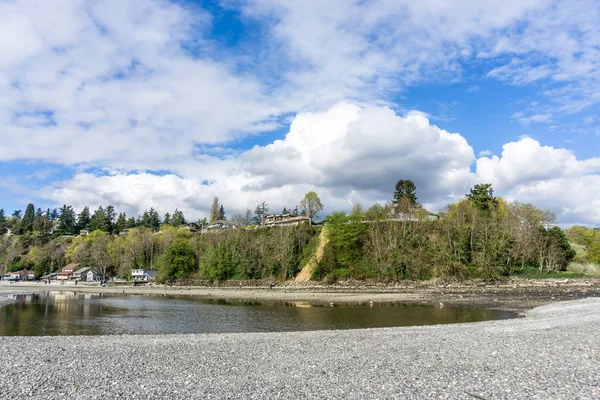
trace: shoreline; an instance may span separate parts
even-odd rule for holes
[[[0,297],[4,294],[17,294],[50,291],[66,291],[90,293],[104,293],[130,295],[158,295],[191,296],[204,299],[239,301],[249,300],[253,301],[306,302],[317,304],[353,305],[367,303],[441,304],[465,306],[484,306],[488,308],[520,313],[539,306],[563,300],[571,300],[589,297],[600,297],[600,279],[594,277],[571,279],[514,279],[493,283],[474,281],[450,282],[446,283],[426,281],[407,281],[392,285],[374,284],[370,285],[359,282],[334,285],[325,285],[318,283],[276,286],[272,290],[267,286],[174,286],[156,285],[150,286],[112,285],[104,287],[81,284],[49,284],[26,282],[15,284],[0,283]]]
[[[446,325],[330,331],[216,334],[22,337],[0,337],[0,352],[3,356],[0,366],[0,399],[28,398],[43,399],[92,399],[105,398],[138,399],[187,398],[238,399],[306,398],[339,399],[392,398],[498,399],[599,398],[600,391],[600,297],[543,306],[527,311],[524,318]]]

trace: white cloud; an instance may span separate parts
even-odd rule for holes
[[[472,148],[460,134],[447,132],[430,123],[422,113],[410,113],[402,117],[386,107],[361,107],[346,103],[341,103],[325,112],[300,114],[294,118],[289,132],[284,139],[224,158],[203,157],[194,162],[183,163],[177,166],[180,176],[169,174],[162,176],[146,173],[132,173],[113,171],[108,175],[78,174],[72,179],[44,189],[43,195],[60,203],[73,204],[76,208],[111,204],[134,215],[153,205],[163,213],[178,207],[194,219],[208,214],[212,196],[219,196],[229,215],[267,200],[274,212],[284,207],[294,207],[307,191],[316,190],[326,206],[325,212],[350,209],[350,204],[360,203],[366,206],[391,199],[394,185],[398,179],[413,179],[417,185],[419,200],[434,211],[462,197],[476,182],[492,182],[497,194],[511,200],[529,202],[555,211],[562,223],[600,223],[599,206],[600,158],[580,160],[570,150],[545,146],[528,137],[504,145],[500,158],[484,151],[476,160]],[[470,169],[475,162],[475,173]]]
[[[307,191],[316,189],[329,211],[348,208],[349,202],[362,202],[366,205],[391,199],[394,184],[399,179],[413,179],[419,188],[420,200],[432,207],[439,207],[467,190],[472,183],[472,175],[468,169],[475,159],[472,149],[462,136],[444,131],[433,125],[421,113],[409,113],[405,118],[384,107],[363,107],[342,103],[325,112],[300,114],[293,121],[289,132],[284,139],[263,147],[256,147],[239,155],[225,159],[206,158],[179,167],[185,176],[117,173],[100,176],[84,173],[45,190],[45,195],[59,202],[65,202],[80,208],[87,204],[95,206],[109,203],[136,213],[152,205],[166,211],[176,206],[194,216],[205,215],[209,208],[212,196],[219,196],[230,212],[237,212],[266,200],[275,210],[296,205]],[[212,182],[208,186],[200,182]]]
[[[264,128],[279,111],[267,103],[262,84],[254,77],[236,72],[236,61],[226,57],[214,58],[212,44],[200,35],[211,26],[210,16],[199,9],[185,8],[179,4],[161,0],[138,2],[116,0],[99,2],[77,1],[48,2],[27,0],[0,4],[0,124],[3,128],[0,160],[35,159],[70,164],[89,162],[101,165],[163,169],[178,158],[190,156],[195,144],[223,142]],[[198,56],[185,49],[193,46]]]
[[[532,203],[540,207],[551,209],[558,214],[560,223],[566,224],[577,223],[600,224],[600,157],[579,160],[570,150],[548,146],[541,146],[538,141],[526,137],[518,141],[505,144],[501,156],[484,157],[477,159],[477,181],[492,183],[499,194],[513,200]]]
[[[527,116],[522,112],[518,112],[514,114],[513,113],[512,118],[518,120],[521,124],[526,125],[533,123],[551,122],[552,116],[549,114],[536,114]]]

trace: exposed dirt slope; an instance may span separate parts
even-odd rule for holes
[[[305,282],[310,281],[314,268],[316,268],[318,262],[322,259],[325,247],[328,241],[326,232],[326,228],[327,227],[323,226],[319,238],[319,243],[316,250],[314,255],[303,268],[293,281],[296,282]]]

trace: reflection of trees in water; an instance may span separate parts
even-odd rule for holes
[[[304,301],[214,300],[200,300],[196,298],[176,296],[165,298],[161,296],[108,296],[107,300],[99,301],[103,296],[96,294],[85,294],[69,292],[57,292],[15,296],[16,304],[0,308],[0,335],[41,335],[114,334],[129,332],[158,334],[167,333],[224,332],[289,331],[305,330],[366,328],[470,322],[500,318],[514,317],[514,315],[482,308],[435,305],[411,305],[391,303],[367,303],[359,305],[313,303]],[[139,318],[146,318],[144,323]]]

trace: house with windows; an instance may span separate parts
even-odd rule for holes
[[[148,269],[134,269],[130,272],[132,273],[132,277],[134,281],[154,281],[156,278],[156,270]]]
[[[87,279],[87,273],[93,269],[90,267],[83,267],[78,269],[73,272],[72,279],[77,280],[86,281]]]
[[[33,280],[35,279],[35,275],[33,271],[25,270],[20,270],[22,271],[10,272],[9,272],[2,276],[2,280],[7,281],[28,281]]]
[[[267,214],[262,216],[261,221],[261,226],[265,227],[280,226],[297,226],[302,224],[306,224],[310,223],[310,218],[305,216],[299,216],[295,214],[289,213],[284,214]]]
[[[57,280],[62,281],[70,280],[73,279],[74,272],[80,268],[80,264],[78,263],[71,263],[61,269],[61,270],[58,274]]]
[[[235,230],[240,229],[239,225],[231,221],[223,220],[218,220],[201,228],[201,233],[209,233],[220,232],[226,230],[234,229]]]

